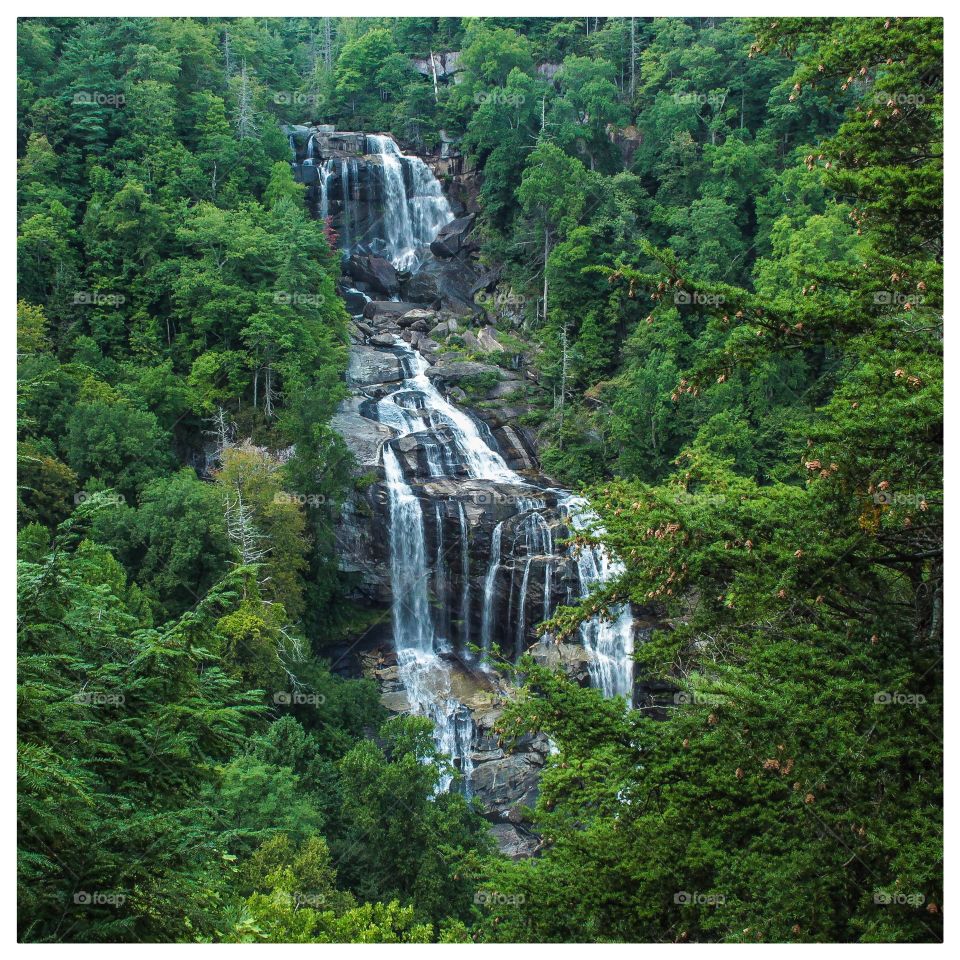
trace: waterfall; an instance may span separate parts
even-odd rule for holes
[[[455,218],[440,185],[428,167],[419,157],[402,155],[396,143],[391,137],[383,135],[368,135],[366,139],[370,151],[380,158],[381,184],[383,193],[385,241],[387,246],[387,256],[399,270],[411,269],[417,263],[417,248],[430,244],[442,226]],[[406,175],[409,172],[410,187],[408,191]]]
[[[502,457],[485,443],[473,419],[446,400],[425,374],[428,364],[421,354],[411,348],[401,338],[396,338],[396,348],[400,353],[407,376],[400,389],[380,400],[377,405],[379,421],[392,427],[405,436],[424,428],[421,419],[412,417],[399,403],[412,394],[416,396],[422,410],[441,419],[450,431],[454,445],[461,454],[469,478],[523,484],[527,482],[508,467]]]
[[[468,527],[463,504],[458,501],[461,547],[461,579],[462,583],[460,609],[461,629],[461,644],[465,651],[470,638],[470,583],[469,579],[470,573]]]
[[[492,534],[490,561],[484,584],[483,606],[481,628],[481,648],[484,655],[488,654],[491,648],[496,577],[500,566],[503,525],[501,520],[495,527]]]
[[[444,549],[443,526],[443,520],[439,502],[435,503],[436,544],[434,578],[434,593],[438,606],[438,631],[442,639],[447,639],[449,622],[448,584],[447,568]]]
[[[419,502],[406,482],[395,454],[388,444],[383,447],[383,462],[390,506],[391,529],[390,533],[391,573],[393,593],[393,623],[397,646],[421,653],[433,653],[433,637],[427,587],[424,533],[422,512]]]
[[[487,423],[450,402],[427,375],[429,365],[424,356],[396,335],[391,346],[367,347],[391,353],[400,361],[402,380],[365,393],[361,414],[391,428],[391,438],[380,445],[389,518],[389,558],[393,632],[399,678],[411,712],[431,718],[437,748],[461,770],[468,791],[476,733],[464,685],[474,671],[464,655],[478,626],[480,650],[488,654],[495,641],[522,654],[532,625],[551,616],[555,564],[574,564],[578,576],[566,578],[568,600],[585,595],[618,575],[623,568],[600,548],[569,549],[569,562],[555,544],[554,530],[560,515],[570,529],[582,529],[597,522],[586,500],[526,479],[508,466]],[[346,252],[371,239],[361,230],[356,208],[371,186],[380,188],[383,235],[372,240],[400,270],[416,266],[419,252],[453,216],[437,180],[420,158],[403,156],[390,136],[369,135],[367,151],[378,158],[379,179],[360,187],[356,158],[338,156],[323,162],[319,173],[321,214],[329,215],[334,172],[339,175],[343,198],[342,235]],[[591,682],[609,696],[631,694],[633,635],[629,604],[613,609],[611,619],[594,618],[583,625],[579,636],[589,655]],[[464,503],[477,493],[490,494],[485,519],[491,526],[489,564],[473,590],[471,585],[470,526],[477,519]],[[537,564],[543,564],[543,599],[535,596],[541,582]],[[452,777],[442,776],[440,790],[450,789]],[[505,591],[510,606],[497,603]],[[401,448],[396,440],[411,437]],[[466,494],[457,485],[467,480]]]
[[[522,579],[518,604],[519,609],[514,649],[517,658],[522,654],[524,647],[526,598],[528,589],[530,572],[533,556],[529,555],[526,559],[524,566],[524,571]]]
[[[460,768],[466,779],[472,769],[471,753],[473,734],[473,722],[468,710],[451,695],[450,667],[436,655],[427,586],[428,577],[422,509],[417,498],[405,480],[398,459],[388,443],[383,446],[383,461],[390,513],[390,558],[393,626],[399,675],[412,712],[426,715],[433,721],[435,741],[441,753],[460,763]],[[438,790],[448,790],[453,778],[445,775],[440,781]]]
[[[382,180],[384,207],[384,224],[389,257],[398,268],[407,268],[413,263],[416,253],[416,244],[411,220],[403,169],[397,144],[390,137],[371,135],[367,137],[368,144],[374,147],[381,160]]]
[[[633,686],[633,617],[629,602],[611,609],[609,619],[597,616],[585,622],[580,629],[582,644],[592,655],[588,665],[593,684],[601,689],[606,697],[625,696],[630,703]],[[601,546],[582,546],[571,550],[578,569],[582,597],[586,596],[594,589],[614,579],[623,572],[623,565],[610,557]],[[562,506],[567,514],[574,529],[581,530],[596,523],[597,517],[584,498],[570,496]]]
[[[325,221],[329,214],[329,197],[328,182],[332,173],[333,165],[332,157],[325,162],[320,169],[319,179],[320,191],[320,219]]]
[[[340,162],[341,189],[343,200],[343,238],[341,247],[345,254],[349,255],[353,245],[351,226],[353,211],[350,174],[350,165],[347,159],[341,157]]]

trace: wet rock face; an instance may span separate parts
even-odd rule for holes
[[[473,214],[458,218],[441,228],[437,236],[430,245],[430,250],[435,256],[443,258],[452,258],[467,248],[468,240],[468,235],[474,223],[475,218]]]
[[[356,254],[351,256],[345,265],[345,270],[357,283],[365,284],[368,289],[384,294],[390,298],[399,292],[399,283],[396,270],[390,262],[382,257],[370,256]]]
[[[536,349],[519,335],[524,305],[500,281],[498,272],[475,261],[470,216],[439,218],[432,242],[418,232],[414,243],[385,242],[384,185],[392,178],[393,226],[405,200],[396,176],[398,162],[407,180],[414,174],[436,210],[451,212],[419,160],[391,153],[381,136],[369,138],[381,153],[372,157],[365,136],[312,128],[294,137],[301,178],[309,184],[317,215],[330,216],[346,250],[340,286],[352,316],[348,392],[332,423],[354,455],[359,483],[344,507],[337,530],[337,553],[352,597],[379,615],[362,642],[362,672],[378,681],[384,707],[397,713],[415,710],[435,718],[438,742],[464,773],[463,788],[479,799],[501,851],[514,858],[534,855],[540,842],[529,826],[529,810],[537,801],[539,777],[551,750],[545,736],[526,737],[506,749],[494,727],[515,690],[505,678],[483,664],[476,651],[494,648],[513,660],[527,652],[585,685],[611,658],[585,633],[584,646],[541,639],[537,628],[558,606],[581,596],[586,578],[582,561],[563,545],[577,519],[570,495],[554,489],[540,473],[534,436],[519,422],[542,395],[531,366]],[[406,594],[411,602],[394,606],[398,636],[394,636],[392,605]]]
[[[493,728],[513,690],[494,672],[481,669],[475,661],[450,654],[444,658],[450,667],[450,693],[471,712],[476,730],[470,758],[472,769],[469,780],[469,794],[480,800],[492,832],[502,852],[514,858],[530,856],[539,848],[539,838],[529,827],[529,814],[537,800],[539,778],[550,749],[548,739],[541,734],[523,737],[508,751],[500,745]],[[363,674],[377,682],[381,691],[381,702],[390,712],[403,713],[411,708],[402,683],[396,654],[390,645],[379,645],[363,655]]]
[[[360,388],[400,382],[404,376],[399,358],[392,352],[369,346],[355,345],[350,350],[347,374],[348,385],[354,388]]]

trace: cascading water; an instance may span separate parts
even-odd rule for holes
[[[519,656],[532,638],[534,624],[549,618],[565,588],[567,600],[582,596],[616,576],[622,568],[599,549],[558,550],[555,530],[582,529],[596,521],[586,501],[565,491],[549,489],[514,472],[501,455],[488,425],[450,402],[426,375],[429,365],[425,357],[397,335],[392,346],[376,346],[399,359],[403,379],[366,396],[365,413],[393,432],[380,448],[389,510],[389,551],[393,630],[399,677],[411,711],[431,718],[437,747],[462,771],[468,793],[475,731],[471,712],[463,702],[463,671],[481,674],[466,647],[475,635],[485,655],[497,644]],[[400,270],[417,265],[418,254],[454,216],[438,183],[421,159],[403,156],[390,137],[369,135],[366,150],[377,155],[384,236],[373,239]],[[625,604],[604,621],[596,617],[581,628],[581,641],[590,654],[591,681],[607,695],[631,695],[633,634],[631,608]],[[319,176],[321,213],[329,213],[331,177],[338,173],[343,200],[341,246],[349,251],[359,240],[354,207],[361,192],[356,158],[337,157],[322,162]],[[487,567],[478,567],[476,551],[485,538],[472,536],[472,525],[491,523]],[[439,787],[448,789],[453,779],[445,776]],[[465,485],[462,494],[450,484],[454,480]]]
[[[391,533],[390,539],[393,598],[393,624],[398,647],[418,653],[433,653],[433,631],[431,623],[427,579],[423,574],[427,571],[422,510],[418,500],[405,480],[397,458],[388,444],[383,450],[385,480],[390,503]]]
[[[384,226],[388,257],[398,269],[409,269],[416,264],[418,248],[429,245],[441,227],[455,218],[440,185],[426,164],[419,157],[402,155],[396,143],[391,137],[383,135],[367,135],[367,147],[380,158],[384,207]]]
[[[490,559],[484,585],[483,603],[481,629],[481,650],[483,655],[489,654],[491,649],[496,578],[500,568],[503,527],[502,521],[495,526],[492,534]]]
[[[319,177],[320,193],[319,215],[321,220],[326,220],[329,215],[330,210],[329,201],[329,181],[333,171],[333,160],[329,159],[321,165]]]
[[[470,639],[470,571],[469,548],[469,530],[463,504],[458,501],[459,527],[461,546],[461,579],[462,587],[461,592],[460,613],[462,646],[466,649]]]
[[[607,697],[618,696],[631,697],[633,685],[633,617],[629,604],[622,604],[610,610],[607,618],[595,617],[583,624],[580,630],[583,646],[593,654],[589,664],[590,675],[594,685],[600,688]],[[598,546],[570,548],[578,567],[582,596],[588,595],[593,589],[613,580],[623,572],[623,565]],[[569,518],[572,528],[579,530],[595,525],[598,518],[584,498],[569,496],[561,506]]]
[[[419,501],[406,481],[395,453],[388,444],[383,447],[383,462],[390,509],[390,557],[393,627],[399,675],[412,711],[430,717],[434,725],[434,734],[439,750],[459,765],[469,789],[473,724],[469,711],[451,695],[451,669],[435,652],[436,639],[430,611],[423,516]],[[452,782],[452,775],[444,774],[437,788],[445,792]]]

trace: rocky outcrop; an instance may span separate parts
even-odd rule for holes
[[[360,255],[356,254],[349,258],[345,266],[345,271],[359,284],[366,284],[366,289],[384,294],[390,298],[399,292],[400,286],[396,270],[389,261],[381,257]]]
[[[417,271],[402,284],[402,293],[406,299],[423,303],[431,303],[462,312],[473,313],[477,311],[472,291],[484,270],[471,260],[460,259],[440,260],[431,256],[425,257]]]
[[[422,303],[394,301],[371,301],[365,304],[363,311],[364,318],[371,320],[380,320],[391,317],[395,320],[412,310],[422,307]]]
[[[430,250],[435,256],[443,258],[451,258],[456,256],[467,249],[467,238],[475,219],[474,214],[458,218],[445,225],[439,232],[430,245]]]
[[[349,386],[359,388],[398,382],[402,380],[404,376],[399,357],[389,351],[370,346],[356,345],[351,348],[346,377]]]

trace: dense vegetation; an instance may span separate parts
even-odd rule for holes
[[[942,502],[942,23],[928,19],[396,19],[22,19],[18,51],[19,935],[27,941],[934,940],[941,938]],[[525,662],[522,694],[503,719],[503,740],[542,729],[556,742],[532,819],[545,840],[541,857],[515,864],[494,854],[482,820],[458,793],[433,794],[443,768],[423,719],[386,719],[372,683],[336,676],[329,659],[356,614],[342,599],[331,526],[351,479],[347,452],[327,424],[342,395],[347,320],[327,231],[308,216],[279,124],[309,120],[390,131],[417,148],[456,138],[479,173],[483,258],[501,264],[550,401],[531,413],[552,475],[587,485],[626,574],[603,595],[556,614],[555,634],[614,599],[655,606],[664,625],[639,652],[644,675],[669,679],[681,691],[665,711],[633,711]],[[417,72],[414,59],[460,50],[457,80]]]

